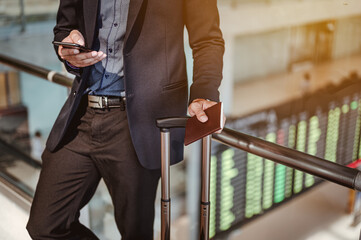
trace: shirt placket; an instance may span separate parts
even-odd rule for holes
[[[119,25],[117,20],[119,14],[116,14],[119,9],[119,7],[118,0],[114,0],[115,2],[115,6],[116,6],[113,10],[111,25],[109,29],[109,33],[108,34],[109,36],[106,43],[106,47],[107,61],[108,61],[104,69],[103,79],[102,80],[100,84],[100,89],[102,89],[105,80],[107,82],[111,80],[110,77],[111,77],[109,73],[113,70],[114,66],[115,56],[115,44],[117,29]]]

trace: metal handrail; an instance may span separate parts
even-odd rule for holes
[[[262,157],[273,161],[302,171],[324,179],[355,190],[361,191],[361,171],[336,163],[302,152],[292,149],[255,137],[229,129],[225,128],[221,134],[213,134],[212,138],[222,143],[245,151]]]
[[[41,78],[58,84],[67,87],[71,87],[73,82],[73,79],[55,71],[49,70],[27,62],[13,58],[9,56],[2,54],[0,54],[0,63],[1,63],[10,67],[23,71]]]
[[[309,154],[292,149],[252,136],[226,128],[219,134],[212,134],[212,138],[223,144],[231,146],[276,162],[302,171],[324,179],[355,190],[361,191],[361,172],[356,169],[350,168],[340,164],[332,162],[326,160]],[[183,118],[166,118],[157,120],[157,126],[160,128],[184,127],[188,118],[181,117]]]

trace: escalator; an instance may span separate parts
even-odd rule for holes
[[[23,240],[30,239],[25,228],[28,218],[30,210],[30,206],[33,198],[36,183],[42,165],[17,149],[12,145],[1,139],[0,140],[0,203],[1,207],[0,214],[1,218],[0,223],[0,227],[1,239],[5,239],[14,240],[21,239]]]

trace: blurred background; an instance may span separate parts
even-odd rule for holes
[[[226,44],[224,59],[224,77],[220,91],[227,118],[227,127],[338,163],[357,167],[361,154],[360,134],[361,118],[361,0],[218,0],[221,26]],[[358,239],[360,231],[360,201],[358,193],[262,158],[213,142],[212,147],[211,194],[211,213],[210,236],[214,239],[284,239],[341,240]],[[29,212],[29,202],[20,198],[19,194],[31,201],[41,167],[41,156],[47,136],[69,92],[67,88],[13,68],[1,57],[0,66],[0,179],[13,183],[14,188],[0,182],[0,239],[29,239],[25,227]],[[63,67],[55,55],[51,42],[59,0],[0,0],[0,54],[33,64],[54,71],[63,72]],[[197,239],[199,207],[199,142],[186,148],[185,162],[171,167],[172,227],[172,239]],[[111,200],[104,183],[101,183],[93,199],[82,211],[81,220],[97,234],[101,240],[120,239],[114,221]],[[192,77],[192,57],[185,29],[185,48],[190,84]],[[160,237],[159,196],[156,202],[155,239]]]

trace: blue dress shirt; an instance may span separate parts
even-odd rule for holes
[[[90,75],[88,79],[88,86],[87,93],[92,95],[105,96],[121,96],[121,92],[125,91],[124,82],[124,75],[123,68],[124,64],[123,59],[123,52],[124,38],[126,29],[129,6],[129,0],[99,0],[99,9],[97,21],[98,37],[94,42],[93,49],[97,51],[102,51],[108,56],[92,66]]]

